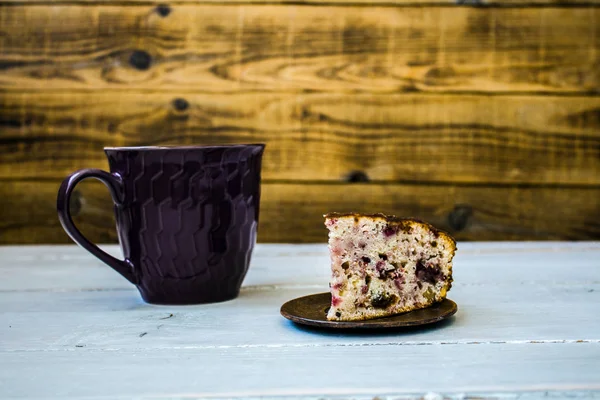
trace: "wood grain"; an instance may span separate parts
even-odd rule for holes
[[[490,184],[507,183],[582,185],[600,185],[600,97],[449,95],[378,95],[361,94],[354,95],[317,93],[307,94],[186,94],[178,99],[177,94],[131,92],[109,93],[6,93],[0,99],[0,179],[62,178],[76,169],[87,167],[107,168],[102,146],[169,144],[205,144],[251,142],[267,142],[263,176],[266,181],[344,181],[357,170],[373,181],[476,183]],[[181,110],[181,101],[188,107]]]
[[[209,92],[270,91],[381,92],[525,92],[598,93],[600,86],[600,10],[596,7],[504,8],[440,7],[357,7],[353,6],[178,4],[169,8],[168,15],[154,5],[126,6],[97,5],[29,6],[17,5],[3,8],[0,22],[0,87],[20,90],[25,88],[39,90],[64,89],[147,89],[199,90]]]
[[[600,239],[600,189],[482,187],[358,184],[263,184],[259,233],[259,242],[324,242],[327,235],[322,215],[329,211],[347,211],[380,212],[422,218],[451,233],[461,240],[499,240]],[[58,181],[4,181],[0,205],[0,243],[71,243],[59,224],[55,209]],[[93,241],[101,243],[117,242],[112,213],[112,204],[106,189],[96,182],[84,182],[79,186],[72,206],[76,222]]]
[[[210,323],[198,315],[203,306],[186,310],[170,307],[164,309],[138,304],[139,293],[131,284],[125,289],[108,290],[98,284],[90,290],[67,290],[56,288],[50,291],[33,291],[15,290],[0,293],[2,304],[0,315],[15,325],[11,328],[5,325],[0,326],[3,340],[0,344],[0,352],[16,351],[65,352],[82,343],[87,351],[134,348],[139,351],[166,351],[176,348],[194,349],[299,347],[306,343],[304,330],[290,332],[288,323],[280,319],[279,307],[289,300],[308,295],[327,292],[329,279],[325,272],[331,268],[323,262],[320,282],[313,279],[312,287],[279,286],[275,289],[267,286],[243,289],[234,306],[218,310],[213,306],[205,306],[205,314],[219,312],[218,318],[210,318]],[[542,284],[532,283],[515,286],[478,284],[474,285],[469,281],[455,284],[447,296],[457,302],[460,311],[445,325],[453,328],[428,331],[425,336],[419,328],[406,329],[402,336],[396,330],[361,332],[345,336],[340,331],[318,338],[318,347],[375,346],[463,345],[506,344],[526,346],[532,342],[540,344],[590,342],[600,345],[600,321],[589,317],[596,311],[595,303],[600,300],[600,284],[587,282],[580,285]],[[69,277],[73,280],[96,269],[117,280],[125,281],[107,266],[101,264],[96,268],[79,268]],[[519,273],[527,267],[517,261],[518,255],[513,258],[504,257],[502,267],[508,273]],[[244,335],[215,335],[214,332],[227,332],[234,324],[250,328]],[[290,258],[285,258],[277,266],[262,267],[276,277]],[[466,270],[462,277],[468,279],[474,269],[484,265],[474,262],[469,265],[455,264]],[[176,315],[166,329],[155,329],[171,312]],[[553,273],[557,268],[546,259],[546,268],[537,272],[541,275]],[[481,307],[481,302],[492,305],[496,318],[489,318],[489,308]],[[299,269],[308,267],[308,259],[300,257]],[[19,274],[29,270],[30,263],[21,266]],[[580,324],[576,330],[568,323],[569,319]],[[547,294],[550,289],[554,295],[552,301],[548,301]],[[139,338],[141,332],[148,332],[147,337]],[[43,332],[31,327],[44,326]],[[289,284],[295,278],[291,277],[285,283]],[[301,279],[307,278],[296,270]],[[516,266],[507,268],[509,262]],[[535,329],[542,324],[544,329]]]
[[[502,397],[520,397],[516,392],[543,391],[537,399],[562,391],[568,399],[585,390],[599,390],[597,370],[599,366],[600,346],[596,343],[556,343],[525,346],[511,345],[466,346],[462,345],[432,346],[354,346],[336,347],[318,346],[192,349],[178,348],[160,351],[142,351],[135,349],[97,352],[75,347],[69,351],[51,352],[3,352],[0,359],[0,380],[6,382],[4,392],[7,398],[41,399],[50,392],[58,399],[172,398],[221,399],[272,398],[304,400],[309,396],[318,399],[362,398],[390,394],[389,400],[400,398],[421,398],[430,392],[460,394],[476,398],[482,392],[497,392],[491,399]],[[338,374],[333,378],[328,375],[332,365],[348,365],[348,374]],[[352,363],[356,358],[367,364],[385,366],[385,370],[365,369],[361,363]],[[307,342],[313,342],[319,333],[306,332]],[[212,334],[228,335],[234,328],[230,324],[227,330]],[[402,382],[396,382],[398,374],[403,376]],[[210,314],[211,319],[219,319],[218,315]],[[148,379],[159,374],[161,379]],[[197,318],[207,318],[199,312]],[[452,372],[448,373],[448,365],[452,365]],[[226,383],[222,376],[231,377]],[[359,373],[363,379],[355,379]]]
[[[54,398],[197,398],[272,397],[304,400],[377,397],[383,399],[416,398],[417,393],[435,392],[447,399],[484,398],[591,398],[599,388],[597,378],[600,352],[600,320],[593,317],[600,297],[600,271],[597,266],[600,249],[599,243],[461,243],[455,261],[455,284],[450,293],[461,309],[450,322],[427,328],[372,333],[315,331],[296,327],[281,318],[277,310],[285,300],[327,289],[328,254],[326,245],[258,245],[241,296],[231,302],[185,307],[142,304],[134,287],[96,259],[74,246],[62,247],[0,248],[0,338],[0,376],[2,397],[43,398],[51,390]],[[347,374],[330,374],[331,365],[347,365]],[[160,373],[160,377],[139,386],[136,382]],[[375,369],[364,369],[365,364],[379,366]],[[217,379],[226,373],[230,380]],[[360,383],[351,377],[361,374]],[[348,361],[358,359],[365,361],[358,364]],[[396,381],[399,371],[404,379]]]

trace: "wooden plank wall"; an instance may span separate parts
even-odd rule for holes
[[[81,167],[107,168],[102,150],[104,146],[266,142],[260,242],[325,242],[322,214],[329,211],[369,211],[421,217],[453,233],[459,240],[600,239],[600,1],[502,0],[487,1],[397,0],[262,1],[180,0],[170,4],[150,1],[70,1],[0,0],[0,243],[70,243],[60,228],[54,207],[57,187],[64,176]],[[84,182],[73,200],[77,224],[96,242],[116,242],[110,197],[101,185]]]

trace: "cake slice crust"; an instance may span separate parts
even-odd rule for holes
[[[443,300],[452,284],[452,260],[456,251],[456,242],[450,235],[421,220],[410,218],[402,218],[382,214],[338,213],[325,214],[325,224],[329,231],[329,246],[331,262],[331,274],[330,289],[332,297],[331,306],[327,315],[327,320],[350,321],[363,320],[394,315],[426,307]]]

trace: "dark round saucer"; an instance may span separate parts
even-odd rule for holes
[[[330,321],[326,319],[326,315],[331,303],[331,294],[327,292],[305,296],[291,300],[282,305],[280,312],[282,316],[296,323],[301,324],[325,328],[343,328],[376,329],[405,327],[416,326],[435,323],[448,318],[456,313],[458,309],[457,304],[451,300],[446,299],[429,307],[393,316],[373,319],[362,321]]]

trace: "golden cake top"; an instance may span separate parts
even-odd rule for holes
[[[381,213],[365,213],[349,212],[345,213],[331,212],[323,215],[326,220],[339,218],[354,217],[356,223],[361,218],[366,218],[376,220],[382,220],[395,227],[403,231],[407,231],[415,224],[423,225],[432,231],[435,236],[444,236],[456,246],[456,240],[448,233],[435,227],[431,224],[417,218],[409,217],[411,218],[404,218],[393,215],[388,215]]]

